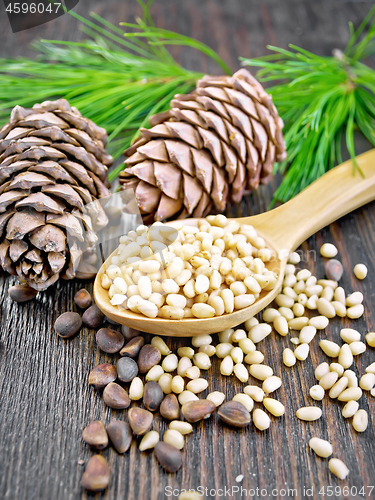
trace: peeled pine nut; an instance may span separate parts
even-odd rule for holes
[[[158,348],[162,355],[166,356],[167,355],[171,354],[171,352],[172,352],[164,341],[161,337],[156,336],[152,338],[151,343],[154,346]]]
[[[220,373],[225,376],[228,376],[232,374],[234,366],[233,360],[231,356],[230,355],[226,355],[220,365]]]
[[[317,284],[321,285],[324,288],[329,287],[333,289],[334,291],[338,286],[338,285],[337,281],[325,279],[321,279],[317,281]]]
[[[343,374],[343,376],[345,376],[348,378],[349,382],[348,387],[358,387],[358,380],[356,375],[354,371],[350,370],[345,370]]]
[[[309,297],[306,303],[306,307],[311,310],[316,310],[317,308],[318,295],[311,295],[313,296]]]
[[[338,400],[346,402],[352,400],[359,400],[362,395],[362,389],[358,387],[350,387],[345,390],[338,396]]]
[[[319,313],[324,316],[328,318],[333,318],[336,316],[336,312],[334,307],[332,305],[327,299],[323,298],[319,298],[317,301],[317,308]]]
[[[334,475],[340,479],[344,479],[348,476],[349,472],[349,470],[345,464],[340,460],[335,458],[331,458],[328,463],[329,469]]]
[[[254,326],[257,324],[259,324],[259,321],[254,317],[250,318],[245,322],[245,329],[248,331]]]
[[[276,304],[280,307],[287,307],[289,308],[293,307],[294,303],[294,300],[286,295],[282,294],[278,294],[275,299]]]
[[[212,357],[215,353],[216,355],[216,350],[215,346],[211,345],[204,345],[200,347],[199,348],[199,352],[202,352],[206,354],[210,357]]]
[[[296,330],[300,330],[305,327],[309,324],[309,320],[307,317],[303,316],[300,317],[296,318],[295,318],[288,321],[288,325],[290,329]]]
[[[191,342],[194,347],[200,347],[204,345],[207,345],[212,343],[212,337],[209,335],[199,335],[192,338],[192,342]]]
[[[330,304],[333,298],[334,292],[335,291],[331,287],[328,286],[324,288],[320,295],[320,298],[326,299]]]
[[[313,421],[317,420],[321,417],[322,413],[322,410],[318,407],[311,406],[309,407],[303,407],[298,409],[296,413],[297,418],[301,420],[308,421]]]
[[[344,418],[349,418],[353,416],[357,412],[359,408],[359,404],[357,401],[351,400],[346,403],[342,410],[342,414]]]
[[[297,280],[302,280],[306,281],[311,275],[311,273],[310,271],[306,269],[303,269],[299,271],[296,276],[297,278]]]
[[[233,349],[233,345],[231,343],[227,342],[222,342],[216,346],[216,356],[219,358],[223,358],[230,354],[231,350]]]
[[[344,368],[341,364],[337,363],[331,363],[329,367],[329,371],[337,373],[339,377],[343,376],[344,372]]]
[[[172,379],[173,379],[172,375],[168,373],[163,373],[165,374],[162,374],[158,381],[158,382],[162,389],[165,394],[170,394],[172,391],[171,387],[172,383]]]
[[[253,343],[258,343],[270,334],[272,330],[272,328],[269,324],[263,323],[253,326],[249,331],[249,332],[248,336]]]
[[[132,400],[136,401],[140,400],[143,396],[144,388],[142,380],[138,377],[135,377],[132,381],[129,388],[129,398]]]
[[[295,337],[291,337],[290,340],[291,343],[295,345],[299,345],[300,343],[300,342],[299,338]]]
[[[283,294],[289,296],[287,297],[291,297],[295,302],[298,298],[298,296],[296,292],[290,287],[286,286],[283,290]],[[295,303],[293,306],[294,307]]]
[[[341,287],[339,287],[335,289],[334,294],[334,300],[340,302],[344,305],[346,305],[346,301],[345,292],[343,288]]]
[[[367,267],[363,264],[358,264],[354,267],[353,271],[358,280],[363,280],[367,275],[367,271],[368,273]]]
[[[341,366],[346,369],[348,368],[352,365],[354,360],[352,352],[349,344],[344,344],[340,349],[339,355],[338,357],[338,361]]]
[[[295,365],[296,363],[296,358],[293,351],[291,349],[287,348],[283,350],[283,361],[284,365],[290,367]]]
[[[304,343],[302,344],[301,344],[297,347],[296,348],[294,352],[295,357],[299,360],[306,360],[309,354],[309,345],[310,344]]]
[[[366,341],[369,346],[374,347],[375,347],[375,332],[369,332],[366,336]]]
[[[317,329],[324,329],[328,326],[329,322],[328,318],[324,316],[317,316],[309,319],[309,325],[313,326]]]
[[[190,359],[192,359],[195,353],[195,351],[190,347],[182,347],[178,348],[177,352],[180,357],[186,357]]]
[[[272,308],[268,308],[264,310],[262,316],[264,322],[271,323],[279,316],[280,316],[280,314],[276,309]]]
[[[348,381],[347,377],[341,377],[332,387],[329,392],[329,396],[332,400],[336,398],[346,389],[348,385]]]
[[[353,329],[348,328],[342,329],[341,328],[340,335],[341,339],[348,344],[349,344],[356,341],[360,341],[361,340],[361,336],[359,332]]]
[[[271,376],[263,381],[262,388],[264,392],[264,393],[269,394],[273,392],[279,388],[282,384],[282,382],[280,378],[276,376]]]
[[[162,363],[162,368],[163,368],[165,372],[172,372],[177,369],[178,363],[178,359],[176,355],[174,354],[168,354],[164,359]]]
[[[290,308],[286,307],[279,307],[278,311],[280,314],[282,316],[289,321],[290,320],[291,320],[294,318],[294,314],[292,310]]]
[[[156,431],[148,431],[143,437],[139,445],[139,451],[143,451],[154,448],[159,441],[159,433]]]
[[[357,355],[361,354],[366,351],[366,345],[362,342],[353,342],[350,344],[350,348],[351,350],[353,355]]]
[[[191,359],[185,356],[184,356],[182,357],[181,357],[178,363],[177,372],[179,376],[183,377],[186,375],[186,371],[193,366],[192,365]]]
[[[231,351],[230,350],[230,355],[235,363],[242,363],[244,355],[243,357],[243,353],[244,354],[240,347],[233,347]]]
[[[300,332],[299,339],[301,343],[305,343],[309,344],[312,341],[316,334],[316,328],[312,326],[304,326]]]
[[[346,306],[351,307],[361,304],[362,304],[363,300],[363,295],[362,293],[357,291],[358,292],[354,292],[346,297]]]
[[[288,323],[285,317],[281,316],[276,317],[273,322],[273,325],[275,329],[280,335],[285,336],[288,334],[289,330]]]
[[[307,304],[308,299],[306,295],[307,294],[301,293],[298,296],[298,303],[304,306]]]
[[[254,404],[254,403],[251,397],[244,393],[238,393],[233,397],[233,401],[236,401],[242,404],[250,412],[252,411]]]
[[[211,364],[210,357],[206,354],[202,352],[199,352],[194,355],[193,360],[194,364],[200,369],[204,370],[208,370],[211,366]]]
[[[301,259],[299,254],[296,252],[291,252],[289,255],[288,259],[288,263],[293,264],[297,264],[299,263]]]
[[[351,307],[347,309],[347,316],[351,319],[357,319],[363,315],[364,311],[364,307],[362,304],[358,304],[356,305]]]
[[[366,373],[371,373],[375,374],[375,362],[366,367]]]
[[[171,421],[169,425],[169,429],[177,430],[180,434],[185,435],[190,433],[194,430],[191,424],[185,421],[181,421],[176,420],[172,421]]]
[[[304,312],[305,312],[305,308],[304,307],[301,303],[297,302],[298,303],[295,303],[292,309],[293,312],[295,316],[299,317],[303,316]]]
[[[337,357],[339,354],[340,350],[340,346],[334,342],[327,340],[324,339],[319,342],[319,345],[322,350],[327,356],[332,357]]]
[[[274,399],[270,398],[264,398],[263,400],[263,404],[266,409],[273,415],[277,417],[281,416],[285,413],[285,409],[284,405],[280,402]]]
[[[360,409],[354,414],[352,424],[354,428],[357,432],[363,432],[367,429],[368,423],[368,416],[367,412],[363,409]]]
[[[251,397],[254,401],[258,402],[262,402],[265,396],[264,392],[260,387],[256,386],[249,385],[244,388],[244,393]]]
[[[257,351],[253,351],[247,354],[244,359],[244,362],[251,365],[254,364],[262,364],[264,360],[264,356],[262,352],[255,350]]]
[[[270,419],[266,413],[262,410],[258,408],[253,411],[253,422],[256,428],[262,431],[263,431],[269,428],[270,424]]]
[[[310,388],[310,396],[315,400],[321,400],[323,399],[325,394],[325,390],[319,385],[315,385]]]
[[[234,365],[233,371],[235,375],[240,381],[244,383],[248,381],[249,375],[249,373],[246,367],[241,363],[238,363]]]
[[[182,434],[176,430],[172,429],[168,429],[164,434],[163,437],[163,441],[171,445],[180,450],[183,448],[184,444],[184,438]]]
[[[179,394],[182,393],[185,387],[185,382],[183,378],[179,375],[178,375],[174,377],[173,378],[171,384],[171,389],[175,394]]]
[[[241,339],[239,342],[239,346],[242,350],[245,355],[250,353],[256,351],[256,347],[255,345],[250,339],[246,338],[245,339]]]
[[[360,388],[367,391],[371,391],[375,385],[375,374],[373,373],[366,373],[366,374],[362,376],[359,382],[359,384]]]
[[[320,379],[319,384],[323,389],[327,390],[331,388],[336,382],[338,379],[338,374],[335,372],[328,372]]]
[[[319,297],[323,290],[323,287],[320,285],[314,285],[312,286],[306,286],[305,291],[305,293],[309,298],[313,296],[317,296]]]
[[[239,343],[241,341],[239,340],[247,339],[247,333],[242,329],[237,329],[232,335],[230,339],[231,342]]]
[[[346,309],[345,305],[338,301],[332,301],[331,303],[335,310],[337,316],[341,317],[345,317],[346,315]]]
[[[320,254],[324,257],[328,258],[332,258],[336,256],[338,252],[337,248],[332,244],[328,243],[324,243],[321,247],[320,250]]]
[[[184,390],[180,395],[179,393],[178,398],[180,405],[184,405],[186,403],[190,401],[196,401],[199,399],[195,394],[190,391],[186,390]]]
[[[328,441],[318,438],[315,437],[310,439],[309,444],[310,448],[319,456],[323,458],[326,458],[333,454],[333,450],[332,445]]]
[[[256,378],[263,381],[272,376],[273,372],[272,368],[266,365],[260,364],[251,364],[249,370],[250,374],[255,378]]]
[[[156,381],[158,382],[160,378],[164,373],[164,372],[163,368],[159,365],[155,365],[148,371],[145,378],[146,378],[146,381]]]
[[[220,406],[223,403],[225,398],[225,394],[221,392],[217,391],[215,391],[207,395],[206,399],[212,401],[216,406],[216,407]]]
[[[192,380],[196,379],[200,377],[200,370],[198,366],[192,366],[186,370],[185,375],[186,377]]]
[[[324,362],[322,363],[316,367],[315,372],[315,377],[318,381],[322,379],[322,377],[328,373],[329,373],[330,369],[330,368],[327,362]]]

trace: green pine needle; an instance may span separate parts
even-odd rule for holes
[[[262,82],[276,81],[277,84],[267,89],[285,123],[284,133],[289,157],[282,163],[275,166],[275,172],[285,173],[285,177],[275,194],[273,203],[277,201],[285,202],[297,194],[329,169],[342,162],[341,139],[345,138],[346,147],[353,161],[354,167],[361,175],[359,167],[355,161],[354,130],[358,129],[375,147],[375,71],[360,61],[375,54],[375,5],[355,32],[350,24],[350,39],[344,52],[336,51],[336,55],[329,57],[322,57],[290,44],[290,50],[269,46],[274,54],[254,59],[242,59],[244,65],[259,67],[258,76]]]
[[[109,151],[116,160],[137,136],[140,128],[148,125],[148,120],[151,115],[169,108],[169,103],[175,94],[184,94],[194,89],[197,81],[203,74],[183,69],[171,56],[165,45],[186,45],[199,50],[219,64],[227,72],[231,71],[212,49],[194,39],[171,32],[155,28],[149,13],[150,0],[146,5],[142,0],[138,0],[143,10],[143,19],[137,19],[137,24],[121,28],[110,23],[95,13],[91,14],[93,21],[84,18],[73,11],[68,13],[83,23],[83,30],[90,39],[81,43],[47,40],[42,40],[33,46],[39,53],[36,60],[21,58],[14,60],[0,59],[0,127],[8,122],[10,110],[16,105],[30,107],[37,102],[64,97],[84,115],[107,130]],[[109,173],[109,180],[113,181],[124,167],[120,165]],[[136,33],[129,32],[129,28],[136,28]]]

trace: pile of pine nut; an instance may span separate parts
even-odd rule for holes
[[[272,253],[251,227],[227,221],[224,216],[210,216],[197,227],[180,225],[172,243],[167,243],[172,234],[170,227],[157,223],[148,229],[143,226],[121,238],[119,251],[102,278],[102,286],[108,290],[112,304],[153,317],[180,319],[187,317],[210,317],[241,308],[235,298],[251,295],[253,303],[262,289],[269,290],[275,286],[278,277],[266,268],[265,263],[271,259]],[[301,259],[297,253],[292,253],[289,258],[282,287],[272,306],[263,311],[261,323],[254,317],[246,321],[242,328],[220,331],[216,344],[211,334],[191,338],[192,346],[179,347],[176,356],[161,337],[153,337],[151,342],[165,358],[145,375],[145,381],[157,381],[165,394],[175,393],[181,405],[198,399],[208,388],[208,383],[201,373],[211,368],[213,355],[220,359],[220,373],[224,376],[234,376],[245,386],[233,399],[251,412],[254,426],[262,432],[271,426],[271,417],[281,417],[286,411],[285,405],[272,396],[282,385],[280,374],[275,375],[272,367],[264,364],[264,355],[257,346],[274,330],[280,335],[286,337],[293,331],[299,335],[290,337],[291,347],[283,350],[283,363],[287,368],[308,359],[311,343],[319,330],[323,331],[335,316],[356,319],[364,315],[363,294],[357,291],[349,294],[333,280],[318,279],[307,269],[296,269]],[[358,432],[364,432],[368,425],[368,414],[358,403],[365,390],[375,397],[375,363],[370,364],[359,380],[352,368],[355,359],[366,350],[366,344],[375,348],[375,332],[367,332],[365,344],[360,333],[353,329],[345,328],[340,330],[340,343],[327,339],[320,340],[319,346],[329,361],[319,364],[315,369],[316,384],[309,389],[312,401],[322,401],[327,390],[330,399],[345,402],[342,412],[344,419],[352,418],[353,428]],[[172,421],[162,439],[179,449],[183,449],[185,436],[194,429],[188,422]],[[326,441],[314,436],[309,442],[310,448],[320,457],[327,458],[333,454],[332,445]],[[322,417],[322,409],[314,404],[298,409],[296,417],[310,423]],[[331,458],[328,463],[329,470],[340,479],[344,479],[350,472],[339,458]],[[143,381],[138,376],[131,381],[129,395],[131,400],[140,400],[143,395]],[[153,448],[159,440],[158,432],[150,431],[143,438],[139,446],[142,451]],[[204,396],[218,407],[225,402],[225,393],[214,390]],[[320,253],[327,258],[335,257],[338,251],[333,245],[323,246]],[[359,280],[367,276],[367,267],[358,263],[352,271]],[[205,305],[213,309],[208,313],[199,313],[195,306]],[[150,302],[156,306],[152,313],[143,303]],[[231,306],[229,310],[225,294],[231,294]],[[249,384],[250,376],[259,381],[257,385]],[[162,236],[163,242],[153,237],[156,233]]]
[[[107,289],[112,304],[152,318],[159,316],[166,319],[203,318],[218,316],[248,307],[255,302],[262,290],[271,290],[275,287],[278,277],[276,273],[267,269],[266,264],[275,256],[252,226],[238,223],[235,219],[230,221],[223,215],[216,215],[200,220],[197,227],[186,225],[182,222],[176,222],[173,226],[157,222],[148,228],[142,225],[120,238],[120,244],[116,255],[111,258],[111,262],[101,279],[102,288]]]

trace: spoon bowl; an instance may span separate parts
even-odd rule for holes
[[[114,321],[140,331],[175,337],[188,337],[219,332],[240,324],[258,313],[273,301],[282,286],[288,255],[310,236],[333,221],[361,206],[375,199],[375,149],[357,157],[357,162],[363,174],[353,174],[353,164],[350,160],[332,169],[290,201],[273,210],[254,216],[235,219],[240,223],[252,225],[266,242],[267,246],[274,252],[275,256],[265,267],[278,273],[278,281],[271,291],[262,291],[255,303],[248,307],[231,313],[204,319],[188,318],[177,320],[158,318],[151,318],[111,305],[108,293],[101,285],[101,278],[116,251],[111,254],[99,270],[94,285],[94,295],[97,305],[105,315]],[[185,219],[184,224],[195,225],[199,219]]]

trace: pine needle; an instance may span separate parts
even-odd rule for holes
[[[353,161],[355,175],[363,174],[355,160],[354,131],[359,130],[375,148],[375,71],[360,61],[375,54],[375,5],[355,32],[350,24],[350,38],[344,52],[336,50],[332,57],[322,57],[290,44],[290,50],[268,46],[274,54],[254,59],[241,59],[244,65],[259,67],[258,76],[261,81],[278,83],[267,89],[285,123],[284,133],[289,157],[282,163],[275,166],[275,172],[285,173],[285,177],[274,195],[273,205],[276,201],[285,202],[297,194],[329,169],[342,162],[341,138],[345,137],[345,145]]]

